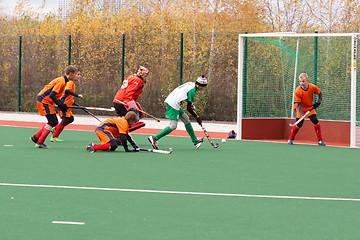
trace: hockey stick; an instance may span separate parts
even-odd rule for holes
[[[89,111],[85,109],[81,109],[96,119],[100,122],[103,122],[101,120],[92,113]],[[80,106],[78,104],[74,102],[73,104],[76,106]]]
[[[294,126],[301,122],[314,108],[313,106],[312,108],[305,113],[302,117],[293,124],[289,123],[290,126]]]
[[[147,113],[142,110],[138,109],[138,111],[152,118],[158,122],[160,122],[160,120],[153,116],[148,113]],[[128,105],[126,103],[119,100],[115,99],[115,101],[123,105],[128,107]]]
[[[115,111],[115,108],[114,107],[108,108],[92,107],[75,106],[74,106],[68,106],[69,108],[78,109],[92,110],[105,111]]]
[[[172,148],[169,148],[169,151],[165,150],[153,149],[141,149],[140,147],[139,151],[144,151],[157,153],[166,154],[171,154],[173,150]]]
[[[203,128],[202,129],[206,136],[212,146],[212,147],[217,148],[219,147],[219,144],[217,143],[215,144],[205,128],[204,128],[202,124],[199,125]]]
[[[210,136],[207,131],[202,124],[203,123],[198,122],[198,123],[201,127],[207,138],[212,146],[212,147],[217,148],[219,147],[219,144],[217,143],[215,144]],[[195,105],[194,107],[193,103],[191,107],[194,112],[197,116],[199,116],[195,111]]]

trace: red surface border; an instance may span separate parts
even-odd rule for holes
[[[45,123],[37,122],[17,121],[11,120],[13,121],[5,120],[0,120],[0,125],[5,126],[27,127],[34,128],[41,128],[44,124]],[[66,129],[70,130],[74,130],[93,131],[95,130],[96,125],[85,125],[75,124],[71,124],[66,127]],[[159,132],[162,129],[145,128],[141,128],[132,132],[132,133],[153,135]],[[215,139],[227,138],[227,133],[213,132],[209,132],[210,136]],[[168,135],[175,136],[180,136],[189,137],[188,133],[184,130],[176,130],[172,132]],[[201,131],[195,131],[195,134],[199,137],[206,137],[205,134]]]

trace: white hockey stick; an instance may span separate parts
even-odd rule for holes
[[[138,149],[141,151],[145,151],[157,153],[166,154],[171,154],[173,150],[172,148],[169,148],[169,151],[165,150],[153,149],[140,149],[142,148]]]
[[[68,108],[79,109],[91,110],[106,111],[115,111],[115,108],[114,107],[108,108],[95,107],[91,107],[75,106],[68,106]]]
[[[295,126],[296,125],[304,119],[314,108],[311,108],[310,110],[305,113],[302,117],[293,124],[289,123],[290,126]]]

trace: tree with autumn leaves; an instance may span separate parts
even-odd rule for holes
[[[1,39],[0,66],[9,71],[0,73],[0,80],[8,88],[1,93],[8,98],[0,106],[16,106],[16,91],[18,56],[18,37],[22,36],[22,54],[23,60],[21,73],[22,77],[22,109],[29,112],[37,108],[32,98],[45,83],[62,73],[69,56],[69,36],[71,36],[71,63],[81,68],[83,77],[78,90],[88,96],[82,104],[108,106],[114,94],[121,84],[121,60],[123,43],[125,47],[125,76],[133,73],[138,65],[144,65],[151,70],[148,84],[142,96],[145,109],[162,117],[164,110],[162,103],[164,98],[179,82],[194,81],[200,74],[205,74],[210,82],[209,86],[199,98],[201,109],[197,110],[207,119],[232,120],[236,118],[233,108],[236,104],[237,59],[238,43],[238,34],[246,32],[278,32],[285,31],[308,32],[332,32],[357,31],[359,24],[358,17],[359,2],[335,0],[330,1],[312,0],[297,1],[289,0],[167,0],[146,0],[130,5],[125,4],[120,8],[116,7],[115,1],[73,0],[68,16],[61,19],[56,11],[43,15],[39,14],[37,9],[32,9],[26,0],[20,0],[12,14],[2,14],[0,26]],[[183,76],[180,80],[180,51],[181,33],[183,33]],[[229,112],[225,117],[223,112]]]

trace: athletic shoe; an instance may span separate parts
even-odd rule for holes
[[[38,138],[37,139],[34,135],[30,137],[30,141],[31,140],[36,144],[37,144]]]
[[[153,138],[155,137],[151,136],[148,138],[148,139],[154,149],[158,149],[157,144],[157,140]]]
[[[203,143],[204,137],[201,137],[201,139],[200,137],[196,143],[194,143],[194,146],[198,149],[201,145]]]
[[[62,142],[64,141],[60,139],[57,137],[53,137],[55,138],[51,137],[50,140],[52,142]]]
[[[54,134],[56,130],[54,126],[51,131],[52,134]]]
[[[49,147],[43,143],[38,143],[40,144],[35,144],[35,148],[41,148],[46,149],[50,149],[50,147]]]
[[[293,145],[293,140],[291,139],[288,140],[288,145]]]
[[[326,145],[322,139],[318,141],[318,145],[321,146],[326,146]]]
[[[93,149],[94,143],[92,142],[91,141],[87,147],[86,145],[86,150],[90,152],[90,153],[94,153],[95,151],[94,147]]]

